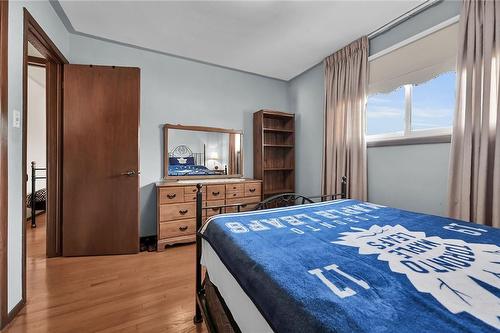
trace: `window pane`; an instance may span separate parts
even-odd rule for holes
[[[378,94],[369,96],[367,103],[367,135],[372,135],[388,133],[403,132],[404,128],[405,98],[405,90],[403,86],[387,94]]]
[[[455,80],[456,76],[455,72],[448,72],[422,84],[413,87],[412,126],[412,130],[421,130],[437,128],[448,128],[452,126],[455,103]]]

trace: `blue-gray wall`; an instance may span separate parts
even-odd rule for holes
[[[369,201],[408,210],[438,215],[446,215],[447,199],[448,169],[450,147],[449,143],[436,144],[414,145],[369,148],[367,153],[368,163],[368,195]]]
[[[289,102],[289,111],[296,114],[296,191],[302,194],[309,195],[317,195],[321,194],[321,177],[322,167],[324,122],[323,121],[324,87],[323,64],[321,63],[295,78],[289,82],[288,92]]]
[[[121,45],[114,43],[77,35],[70,35],[70,55],[73,63],[107,65],[132,66],[141,68],[141,115],[140,119],[141,219],[141,236],[156,234],[156,213],[154,183],[162,178],[163,151],[162,146],[162,125],[166,123],[207,126],[240,129],[244,130],[244,175],[251,178],[253,174],[253,112],[265,108],[288,111],[287,82],[209,65]]]

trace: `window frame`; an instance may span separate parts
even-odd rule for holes
[[[427,143],[436,143],[451,142],[451,137],[453,124],[448,127],[441,127],[429,129],[420,129],[412,130],[411,126],[412,122],[413,94],[414,84],[407,84],[402,87],[404,87],[405,108],[404,113],[404,127],[403,131],[385,133],[370,135],[366,134],[368,123],[368,117],[366,117],[366,122],[365,137],[368,146],[387,146],[392,144],[397,145]],[[369,111],[366,108],[365,112]]]

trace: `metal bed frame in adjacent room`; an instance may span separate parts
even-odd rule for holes
[[[219,210],[219,213],[224,213],[230,207],[233,211],[235,207],[238,213],[242,208],[248,204],[235,204],[212,206],[203,206],[202,184],[197,184],[196,205],[196,269],[195,292],[195,310],[194,323],[200,323],[204,320],[208,331],[212,333],[219,332],[218,326],[215,321],[219,322],[223,318],[223,332],[240,332],[240,331],[229,310],[219,293],[216,287],[211,284],[208,277],[208,271],[204,281],[202,278],[202,267],[201,263],[202,239],[199,232],[204,223],[203,218],[203,210]],[[256,204],[255,210],[260,210],[273,208],[277,207],[299,205],[321,201],[326,201],[333,200],[338,198],[343,199],[347,198],[347,177],[343,176],[341,182],[341,193],[309,197],[294,193],[286,193],[273,196],[266,199]],[[207,295],[206,287],[210,288],[210,293],[216,300],[210,299]],[[209,303],[217,305],[217,309],[212,312],[209,306]]]
[[[36,164],[33,160],[31,163],[31,195],[30,199],[31,217],[31,226],[32,228],[36,228],[36,211],[35,207],[36,203],[36,181],[42,179],[46,179],[46,175],[42,176],[37,176],[37,171],[45,171],[48,169],[44,168],[38,168],[37,169]]]

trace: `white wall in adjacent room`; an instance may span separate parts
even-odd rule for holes
[[[31,162],[35,161],[38,168],[46,168],[46,113],[45,68],[34,66],[28,66],[28,93],[27,146],[27,167],[26,169],[28,174],[27,193],[31,193]],[[40,179],[35,182],[37,191],[46,187],[46,179]],[[45,175],[45,172],[39,171],[36,175]]]

